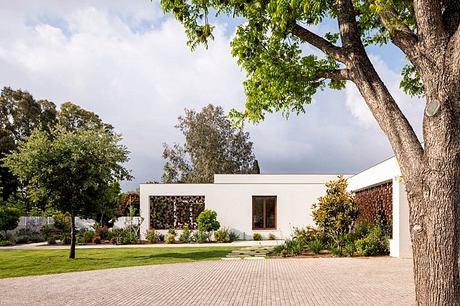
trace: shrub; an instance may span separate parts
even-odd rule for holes
[[[177,234],[176,230],[173,228],[169,228],[167,232],[169,234],[173,235],[175,237]]]
[[[273,250],[273,253],[279,255],[283,256],[283,257],[300,255],[302,254],[304,250],[304,246],[299,240],[293,239],[291,240],[286,240],[283,244],[275,246]]]
[[[94,231],[96,236],[98,236],[102,239],[100,240],[109,240],[110,238],[110,233],[107,226],[101,226],[98,224],[97,223],[94,227],[95,231]]]
[[[239,239],[239,235],[232,231],[230,231],[229,234],[229,242],[233,242]]]
[[[165,240],[165,235],[161,233],[158,233],[158,239],[160,242],[164,242]]]
[[[84,230],[81,230],[77,237],[78,242],[81,243],[88,243],[92,242],[93,239],[95,235],[95,232],[91,230],[86,229],[82,229]]]
[[[46,225],[44,225],[40,228],[40,232],[44,240],[48,240],[48,239],[53,233],[53,232],[50,226]]]
[[[354,243],[347,243],[344,248],[343,250],[346,255],[350,257],[352,257],[354,254],[356,250],[355,245]]]
[[[354,195],[346,191],[347,185],[346,179],[341,175],[337,180],[326,183],[327,190],[324,196],[319,198],[319,202],[313,205],[313,218],[319,229],[325,232],[333,241],[337,248],[341,249],[343,245],[345,235],[349,233],[358,215],[358,210]]]
[[[287,255],[293,256],[302,254],[304,250],[304,246],[305,246],[301,241],[294,239],[290,240],[286,240],[285,243],[285,249],[287,253]]]
[[[198,215],[197,219],[198,229],[199,231],[210,232],[218,230],[220,228],[220,224],[217,220],[217,214],[214,210],[205,209]]]
[[[171,234],[173,233],[168,232],[165,238],[165,243],[170,244],[176,243],[175,242],[175,235]]]
[[[131,225],[124,228],[117,228],[112,230],[112,237],[111,242],[115,244],[135,244],[139,242],[139,226],[137,225]]]
[[[53,225],[56,229],[61,231],[70,233],[71,229],[71,217],[70,213],[63,213],[59,211],[58,211],[53,214],[53,221],[54,221]]]
[[[0,246],[9,246],[13,245],[13,242],[12,242],[8,240],[0,240]]]
[[[15,235],[15,239],[14,239],[16,243],[23,243],[36,242],[43,241],[41,238],[41,234],[38,232],[34,231],[29,228],[22,228],[17,231]]]
[[[229,229],[225,228],[220,228],[219,230],[214,233],[214,237],[217,242],[222,242],[227,243],[225,242],[230,242],[230,234]]]
[[[329,249],[332,254],[333,255],[338,257],[342,256],[342,248],[339,247],[334,244],[330,246]]]
[[[197,230],[193,235],[193,241],[197,242],[198,243],[204,243],[210,240],[210,234],[208,232]]]
[[[101,237],[99,236],[95,236],[92,238],[92,242],[96,244],[101,244]]]
[[[378,226],[374,226],[370,231],[367,237],[360,239],[355,241],[356,250],[358,254],[364,256],[387,255],[389,254],[389,242],[387,237],[383,233],[382,229]]]
[[[188,225],[186,223],[183,227],[181,235],[179,236],[179,240],[180,242],[189,243],[191,240],[192,233]]]
[[[258,241],[262,240],[262,235],[259,233],[253,233],[253,240]]]
[[[268,239],[271,240],[276,240],[276,236],[272,233],[271,232],[268,236]]]
[[[300,240],[302,243],[307,244],[311,241],[314,240],[318,239],[321,235],[322,233],[318,230],[312,227],[308,226],[305,228],[295,228],[294,231],[294,239]]]
[[[70,245],[71,243],[71,237],[70,233],[64,232],[61,235],[61,243],[64,245]]]
[[[321,240],[320,239],[317,239],[309,241],[307,245],[308,245],[309,251],[310,249],[313,253],[318,254],[323,248],[323,244]]]
[[[56,239],[54,235],[50,235],[49,237],[48,235],[47,242],[49,245],[55,245],[56,243]]]
[[[146,240],[150,243],[156,243],[160,241],[157,233],[152,229],[148,229],[146,233]]]

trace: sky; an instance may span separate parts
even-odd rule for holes
[[[245,75],[231,55],[229,44],[241,19],[216,18],[214,38],[207,50],[201,47],[192,52],[187,45],[183,28],[171,15],[164,15],[158,1],[136,0],[61,1],[57,0],[28,1],[24,0],[10,1],[0,0],[0,87],[8,86],[29,91],[36,99],[48,99],[59,105],[66,101],[70,101],[98,114],[106,122],[112,124],[123,137],[123,142],[131,152],[127,165],[136,179],[122,184],[123,190],[133,190],[146,181],[160,180],[164,163],[162,157],[163,143],[183,142],[182,134],[174,126],[185,108],[198,110],[210,103],[222,106],[227,111],[233,108],[243,110],[245,98],[243,84]],[[346,90],[338,91],[327,90],[317,93],[311,105],[306,105],[306,113],[297,116],[293,113],[287,121],[278,113],[271,114],[262,122],[256,125],[245,125],[254,144],[254,151],[262,173],[356,173],[393,155],[390,146],[353,84],[347,84]],[[407,97],[399,88],[400,71],[405,59],[396,47],[370,47],[368,52],[377,70],[419,136],[424,105],[419,99]],[[335,25],[329,23],[315,28],[318,33],[324,32]],[[311,48],[306,48],[312,52],[319,52]]]

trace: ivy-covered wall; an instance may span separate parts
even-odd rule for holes
[[[150,199],[150,227],[154,229],[170,229],[168,228],[181,229],[187,223],[190,229],[196,229],[197,224],[196,221],[197,217],[205,208],[205,196],[152,196]]]

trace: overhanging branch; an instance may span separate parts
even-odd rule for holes
[[[303,41],[319,49],[332,58],[340,62],[344,63],[346,58],[343,51],[340,47],[336,46],[328,41],[322,37],[297,24],[295,24],[291,31],[293,35],[297,36],[299,38]]]
[[[318,73],[318,77],[323,78],[339,81],[351,80],[350,71],[347,69],[338,69],[334,70],[325,70],[321,71]]]

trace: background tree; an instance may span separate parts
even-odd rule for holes
[[[45,100],[35,100],[32,95],[25,91],[19,90],[14,90],[9,87],[5,87],[1,90],[0,97],[0,158],[12,152],[17,146],[20,140],[27,138],[34,129],[40,129],[49,131],[52,126],[56,123],[56,106],[52,102]],[[20,188],[20,182],[13,176],[9,170],[0,165],[0,177],[2,184],[4,200],[6,200]]]
[[[86,110],[70,102],[66,102],[61,105],[59,111],[54,103],[47,100],[35,100],[31,94],[26,91],[18,90],[14,90],[9,87],[4,87],[1,92],[0,99],[0,159],[16,149],[20,141],[28,138],[34,129],[38,129],[48,132],[57,124],[59,124],[70,130],[104,129],[114,134],[113,128],[110,124],[104,123],[97,114]],[[27,190],[28,180],[20,180],[16,177],[5,167],[0,164],[0,177],[4,193],[4,198],[8,203],[22,206],[25,213],[30,213],[35,207],[40,211],[45,210],[47,203],[36,201],[33,203],[34,207],[30,201]],[[108,200],[112,197],[113,189],[111,186],[105,186],[106,194],[99,193],[100,198],[110,202],[102,204],[101,209],[113,203]]]
[[[346,180],[342,175],[336,180],[327,182],[326,185],[327,189],[325,195],[319,198],[319,202],[313,205],[313,219],[318,227],[322,231],[331,238],[339,249],[343,248],[344,236],[350,232],[358,216],[358,209],[354,195],[346,190],[348,185]]]
[[[260,174],[260,169],[259,165],[258,160],[254,160],[252,167],[252,174]]]
[[[103,129],[83,130],[70,131],[62,126],[58,126],[51,130],[51,136],[43,131],[35,130],[27,140],[20,143],[18,150],[3,159],[4,163],[16,176],[29,182],[28,188],[33,199],[37,200],[45,198],[58,210],[70,213],[72,222],[71,229],[71,245],[69,258],[75,258],[75,245],[76,239],[75,218],[78,214],[84,216],[91,216],[98,212],[98,206],[94,202],[94,195],[100,191],[105,193],[105,188],[115,180],[132,179],[129,173],[121,164],[127,162],[129,153],[125,147],[119,144],[121,137]]]
[[[2,231],[4,235],[4,239],[6,240],[8,239],[7,235],[7,231],[15,229],[18,225],[21,213],[21,210],[17,207],[11,205],[7,205],[7,203],[3,200],[2,193],[2,189],[0,186],[0,231]]]
[[[250,173],[254,159],[254,155],[252,151],[253,145],[249,138],[249,134],[238,127],[233,126],[224,113],[222,107],[210,105],[203,108],[201,112],[185,109],[185,117],[179,117],[179,122],[177,126],[185,137],[185,145],[174,144],[172,147],[165,144],[164,148],[163,156],[167,161],[164,167],[164,173],[162,179],[165,183],[179,182],[184,183],[212,183],[214,174]]]
[[[326,87],[341,89],[348,80],[355,84],[390,143],[400,166],[403,175],[410,208],[410,229],[412,242],[417,303],[425,305],[460,305],[460,287],[458,262],[460,237],[460,100],[460,2],[453,0],[416,0],[412,1],[394,0],[305,0],[301,1],[247,0],[224,1],[216,0],[195,1],[179,0],[161,0],[164,11],[172,13],[185,27],[192,49],[212,37],[213,26],[208,23],[208,13],[229,15],[241,22],[232,43],[232,52],[248,75],[244,84],[247,97],[245,112],[232,112],[236,119],[262,120],[266,112],[281,111],[285,114],[302,112],[317,91]],[[366,49],[368,45],[392,43],[403,52],[408,61],[407,66],[402,70],[403,80],[400,86],[409,94],[424,95],[426,110],[423,120],[423,146],[369,59]],[[316,24],[337,22],[337,31],[323,35],[315,34]],[[312,45],[325,55],[320,57],[307,53],[303,45]]]

